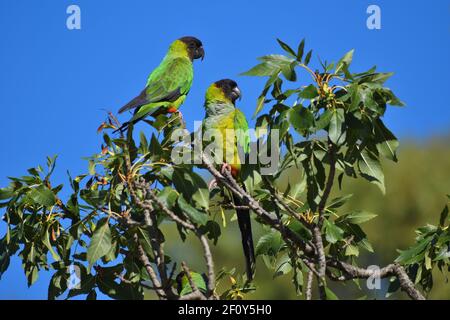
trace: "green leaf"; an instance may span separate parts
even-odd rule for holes
[[[312,54],[312,50],[310,50],[307,54],[304,61],[304,64],[307,65],[309,64]]]
[[[136,234],[137,234],[140,245],[142,246],[145,252],[151,256],[153,253],[151,239],[149,233],[149,231],[142,227],[138,227],[136,230]]]
[[[221,234],[221,231],[220,226],[217,222],[210,220],[208,221],[207,221],[206,225],[200,227],[199,229],[202,234],[207,234],[208,239],[212,240],[215,246]]]
[[[248,166],[243,166],[243,167],[240,174],[243,182],[245,186],[246,190],[250,195],[254,195],[254,190],[258,188],[258,187],[262,181],[262,178],[257,167],[250,165],[246,165]]]
[[[277,232],[272,231],[262,236],[258,241],[255,252],[256,252],[256,256],[261,255],[263,255],[276,256],[282,247],[283,245],[283,240],[281,239],[281,235]]]
[[[39,271],[37,267],[35,266],[33,266],[29,269],[28,269],[25,271],[27,279],[27,283],[28,287],[29,287],[34,284],[37,280],[39,275]]]
[[[312,84],[310,84],[299,93],[299,97],[305,99],[312,99],[318,96],[319,94],[317,88]]]
[[[396,151],[399,145],[397,138],[393,135],[391,131],[389,131],[381,120],[382,119],[376,119],[374,123],[375,133],[375,141],[378,152],[388,159],[397,162]]]
[[[355,210],[350,213],[343,216],[341,217],[343,218],[347,221],[353,224],[360,224],[368,221],[376,217],[377,216],[376,214],[364,211]]]
[[[325,293],[328,301],[329,300],[339,300],[337,296],[336,295],[332,290],[327,287],[325,287]]]
[[[53,206],[56,202],[56,197],[54,193],[49,189],[46,187],[42,185],[39,186],[35,188],[34,188],[29,192],[28,196],[36,203],[44,206],[49,207]]]
[[[442,211],[440,215],[440,225],[442,228],[445,227],[445,223],[449,214],[449,209],[447,205],[446,205]]]
[[[92,289],[89,293],[86,298],[86,300],[97,300],[97,294],[95,290],[96,289]]]
[[[284,50],[288,53],[294,57],[296,57],[297,56],[293,49],[288,45],[279,39],[277,37],[277,41],[279,44],[283,49]]]
[[[11,187],[7,187],[5,188],[1,188],[0,191],[0,200],[5,200],[10,198],[14,196],[14,189]]]
[[[336,71],[334,71],[338,74],[343,68],[343,67],[348,66],[351,64],[353,57],[354,49],[352,49],[343,56],[339,61],[336,66]]]
[[[340,207],[346,203],[348,199],[350,199],[353,195],[354,194],[349,194],[347,195],[342,196],[332,199],[330,202],[327,207],[329,209],[336,209]]]
[[[47,156],[47,160],[48,172],[45,178],[46,179],[48,179],[51,175],[53,172],[55,168],[56,164],[57,155],[56,155],[52,157]]]
[[[285,275],[291,272],[292,270],[291,260],[288,254],[284,254],[277,262],[277,263],[275,267],[275,274],[274,272],[273,278],[275,278],[279,276]]]
[[[80,191],[80,197],[89,204],[97,208],[103,206],[105,202],[108,195],[108,191],[104,190],[94,190],[84,189]]]
[[[345,120],[344,111],[343,109],[333,109],[332,114],[329,125],[328,134],[331,141],[335,144],[341,144],[345,138],[345,137],[343,133],[343,125]]]
[[[327,241],[334,244],[338,241],[343,239],[343,237],[344,231],[334,223],[329,221],[329,220],[324,219],[324,224],[326,236]]]
[[[303,56],[305,44],[305,39],[303,39],[300,43],[298,47],[297,54],[297,61],[301,61]]]
[[[293,61],[294,63],[295,59],[288,57],[284,55],[276,54],[269,54],[271,55],[266,55],[258,58],[259,61],[271,63],[279,67],[280,68],[283,66],[290,65]]]
[[[295,73],[294,65],[286,65],[288,66],[283,66],[281,69],[281,71],[283,75],[288,81],[292,81],[292,82],[297,80],[296,71]]]
[[[162,154],[163,156],[164,152],[164,151],[162,147],[155,134],[153,133],[150,141],[149,150],[154,157],[159,160]],[[163,125],[167,124],[165,123],[165,121]],[[157,129],[160,130],[161,130],[161,128]]]
[[[359,90],[360,90],[360,86],[356,83],[353,83],[353,84],[347,87],[349,91],[349,93],[351,97],[351,101],[348,111],[352,112],[356,110],[358,108],[361,101],[361,96]]]
[[[296,182],[291,183],[289,180],[288,185],[289,195],[295,199],[300,199],[298,198],[302,195],[306,188],[307,182],[306,184],[306,180],[307,180],[305,175],[302,175],[301,180]]]
[[[428,237],[418,242],[415,246],[411,247],[407,250],[401,251],[399,257],[394,261],[396,262],[407,265],[421,261],[424,257],[424,251],[433,239],[435,237]]]
[[[53,275],[50,281],[48,289],[48,300],[54,300],[62,294],[67,288],[67,284],[69,275],[67,274],[66,269],[61,269],[56,272]]]
[[[207,185],[205,181],[197,174],[189,170],[181,169],[176,168],[173,173],[172,179],[175,186],[178,191],[182,193],[185,199],[193,199],[197,205],[203,208],[208,209],[209,205],[209,190]]]
[[[0,242],[0,280],[2,276],[8,268],[10,263],[10,255],[7,246],[7,244],[4,237]]]
[[[350,244],[346,246],[345,251],[345,256],[359,256],[359,248],[357,246]]]
[[[277,65],[269,62],[264,62],[257,65],[249,70],[245,72],[240,74],[240,75],[247,76],[270,76],[277,72],[279,72],[281,68]]]
[[[330,109],[326,109],[319,117],[316,121],[315,124],[315,130],[319,131],[320,130],[324,129],[328,126],[329,126],[330,121],[333,114],[333,113]]]
[[[193,181],[194,179],[194,187],[196,188],[194,194],[193,192],[192,198],[198,206],[203,207],[201,208],[208,209],[209,207],[209,190],[206,183],[202,178],[197,175],[195,175]]]
[[[252,117],[254,118],[262,109],[264,106],[266,100],[266,96],[270,88],[278,78],[279,72],[279,71],[269,77],[269,78],[265,84],[264,88],[261,94],[258,98],[257,101],[257,105],[254,113]]]
[[[358,78],[358,83],[367,83],[372,82],[380,84],[382,84],[394,74],[391,72],[389,73],[374,73],[364,76],[359,79]]]
[[[169,187],[164,187],[158,194],[157,196],[166,207],[170,209],[175,205],[178,195],[176,191],[173,188]]]
[[[201,274],[194,272],[191,271],[190,274],[192,280],[195,285],[200,291],[205,292],[206,290],[206,284],[205,280]],[[192,292],[192,289],[190,285],[189,280],[186,274],[183,273],[183,275],[181,279],[181,285],[180,296],[183,296]]]
[[[197,224],[204,225],[207,223],[208,219],[208,215],[200,211],[193,207],[185,200],[183,196],[179,196],[178,199],[178,204],[181,210],[188,216],[191,221]]]
[[[288,112],[288,118],[290,123],[294,128],[296,130],[300,133],[303,134],[307,133],[312,126],[313,128],[314,122],[314,117],[310,110],[306,108],[301,105],[298,105],[293,108],[291,108]]]
[[[376,184],[379,187],[383,194],[385,193],[384,176],[381,165],[378,158],[374,154],[370,152],[365,148],[360,154],[360,159],[358,160],[358,164],[361,175],[363,177],[369,181]]]
[[[262,95],[258,97],[257,101],[257,105],[254,113],[253,116],[254,117],[261,111],[264,106],[266,98],[266,96],[264,95]]]
[[[94,176],[96,174],[95,167],[95,162],[92,160],[88,160],[88,171],[90,175]]]
[[[97,260],[101,258],[108,253],[112,245],[112,238],[111,231],[109,225],[108,218],[102,218],[98,222],[92,237],[87,251],[87,259],[89,263],[90,268]]]
[[[44,244],[49,250],[52,256],[55,261],[60,261],[61,259],[57,253],[54,250],[50,242],[50,239],[49,230],[51,227],[51,225],[48,225],[46,229],[42,240]]]
[[[144,132],[141,131],[140,134],[140,148],[142,153],[145,154],[149,151],[148,150],[149,145],[147,139],[144,133]]]

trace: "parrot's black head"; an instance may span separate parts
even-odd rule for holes
[[[234,103],[236,99],[241,98],[241,92],[237,84],[234,80],[228,79],[223,79],[215,82],[216,87],[221,88],[224,94],[224,95]]]
[[[186,44],[186,46],[188,50],[189,55],[191,59],[192,60],[201,58],[203,60],[205,54],[202,43],[200,40],[194,37],[188,36],[186,36],[179,39],[179,40]]]

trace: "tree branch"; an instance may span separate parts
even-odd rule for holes
[[[144,250],[140,244],[139,243],[137,237],[137,235],[135,235],[134,239],[137,244],[138,244],[137,249],[138,247],[138,257],[141,262],[144,266],[152,282],[155,289],[155,291],[160,299],[166,299],[172,297],[171,293],[170,292],[172,291],[166,291],[162,289],[161,283],[158,278]]]
[[[316,247],[316,259],[318,266],[318,280],[319,296],[321,300],[326,300],[326,294],[325,290],[326,282],[325,278],[327,262],[325,257],[325,253],[323,244],[321,231],[318,225],[315,225],[312,231],[313,235],[313,241]]]
[[[406,272],[402,266],[396,263],[388,265],[380,269],[366,269],[358,267],[339,261],[335,259],[330,260],[328,265],[337,269],[345,273],[341,276],[333,279],[332,280],[338,281],[345,281],[357,278],[364,279],[371,277],[384,278],[394,276],[399,280],[400,286],[403,291],[407,293],[410,298],[416,300],[425,300],[425,298],[415,287],[413,282],[409,278]]]
[[[329,196],[331,192],[334,181],[335,173],[335,149],[333,144],[328,138],[329,144],[330,170],[329,171],[325,188],[318,206],[318,212],[319,216],[317,222],[313,228],[313,241],[317,249],[316,256],[318,267],[319,276],[318,279],[319,295],[322,300],[326,300],[326,295],[325,288],[326,284],[325,280],[327,263],[323,243],[322,234],[321,230],[324,218],[324,212],[327,201]]]
[[[306,300],[311,300],[312,298],[312,284],[314,276],[313,272],[309,270],[307,278],[306,295]]]
[[[189,222],[182,219],[178,216],[171,210],[150,190],[147,194],[150,200],[157,204],[158,207],[173,220],[185,228],[194,232],[199,239],[203,248],[205,263],[206,261],[208,282],[207,285],[207,292],[206,296],[209,298],[214,296],[215,284],[215,279],[214,264],[209,244],[207,239],[205,235],[201,234],[197,227]]]
[[[188,279],[190,287],[191,287],[193,296],[188,300],[193,300],[194,296],[198,298],[196,299],[202,300],[206,300],[206,298],[201,292],[193,280],[189,269],[184,261],[181,263],[182,267],[182,268]],[[187,296],[182,296],[185,297]]]

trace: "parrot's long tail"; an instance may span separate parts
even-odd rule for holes
[[[248,280],[252,280],[253,278],[256,263],[252,233],[251,224],[250,213],[248,209],[237,209],[237,218],[241,234],[242,240],[242,244],[245,257],[246,261],[246,271]],[[240,198],[233,194],[233,203],[237,206],[243,206],[244,204]]]
[[[135,124],[146,117],[150,115],[156,116],[162,113],[160,111],[159,109],[161,108],[155,108],[155,109],[150,111],[145,115],[139,118],[132,121],[128,121],[124,123],[117,129],[113,131],[113,133],[122,132],[124,132],[130,125],[131,124]],[[139,111],[139,108],[137,108],[134,114]]]
[[[124,123],[117,129],[113,131],[113,135],[114,134],[118,132],[122,132],[126,130],[129,125],[129,122],[126,122]]]
[[[126,122],[122,124],[119,128],[113,131],[113,133],[122,132],[123,132],[131,125],[129,124],[134,124],[138,121],[140,120],[136,120],[132,122]]]

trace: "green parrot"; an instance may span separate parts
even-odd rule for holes
[[[170,46],[168,52],[158,67],[149,75],[146,86],[138,96],[133,99],[119,110],[119,113],[134,109],[134,114],[132,118],[121,126],[117,131],[126,129],[131,122],[133,124],[149,115],[157,112],[175,113],[184,101],[191,87],[193,79],[193,60],[201,58],[203,61],[204,55],[204,49],[201,41],[196,38],[187,36],[176,40]]]
[[[203,124],[203,135],[209,130],[217,130],[220,134],[223,140],[223,155],[222,170],[228,169],[238,182],[242,183],[241,170],[241,161],[239,155],[239,148],[241,148],[246,155],[250,150],[250,138],[248,130],[248,124],[244,114],[234,106],[236,99],[240,98],[241,94],[236,82],[229,79],[223,79],[212,84],[207,90],[205,98],[205,103],[206,115]],[[237,209],[237,217],[242,239],[242,244],[246,261],[246,271],[248,280],[252,280],[255,266],[255,257],[251,226],[250,214],[249,210]],[[233,195],[233,201],[236,206],[243,206],[242,200]]]

